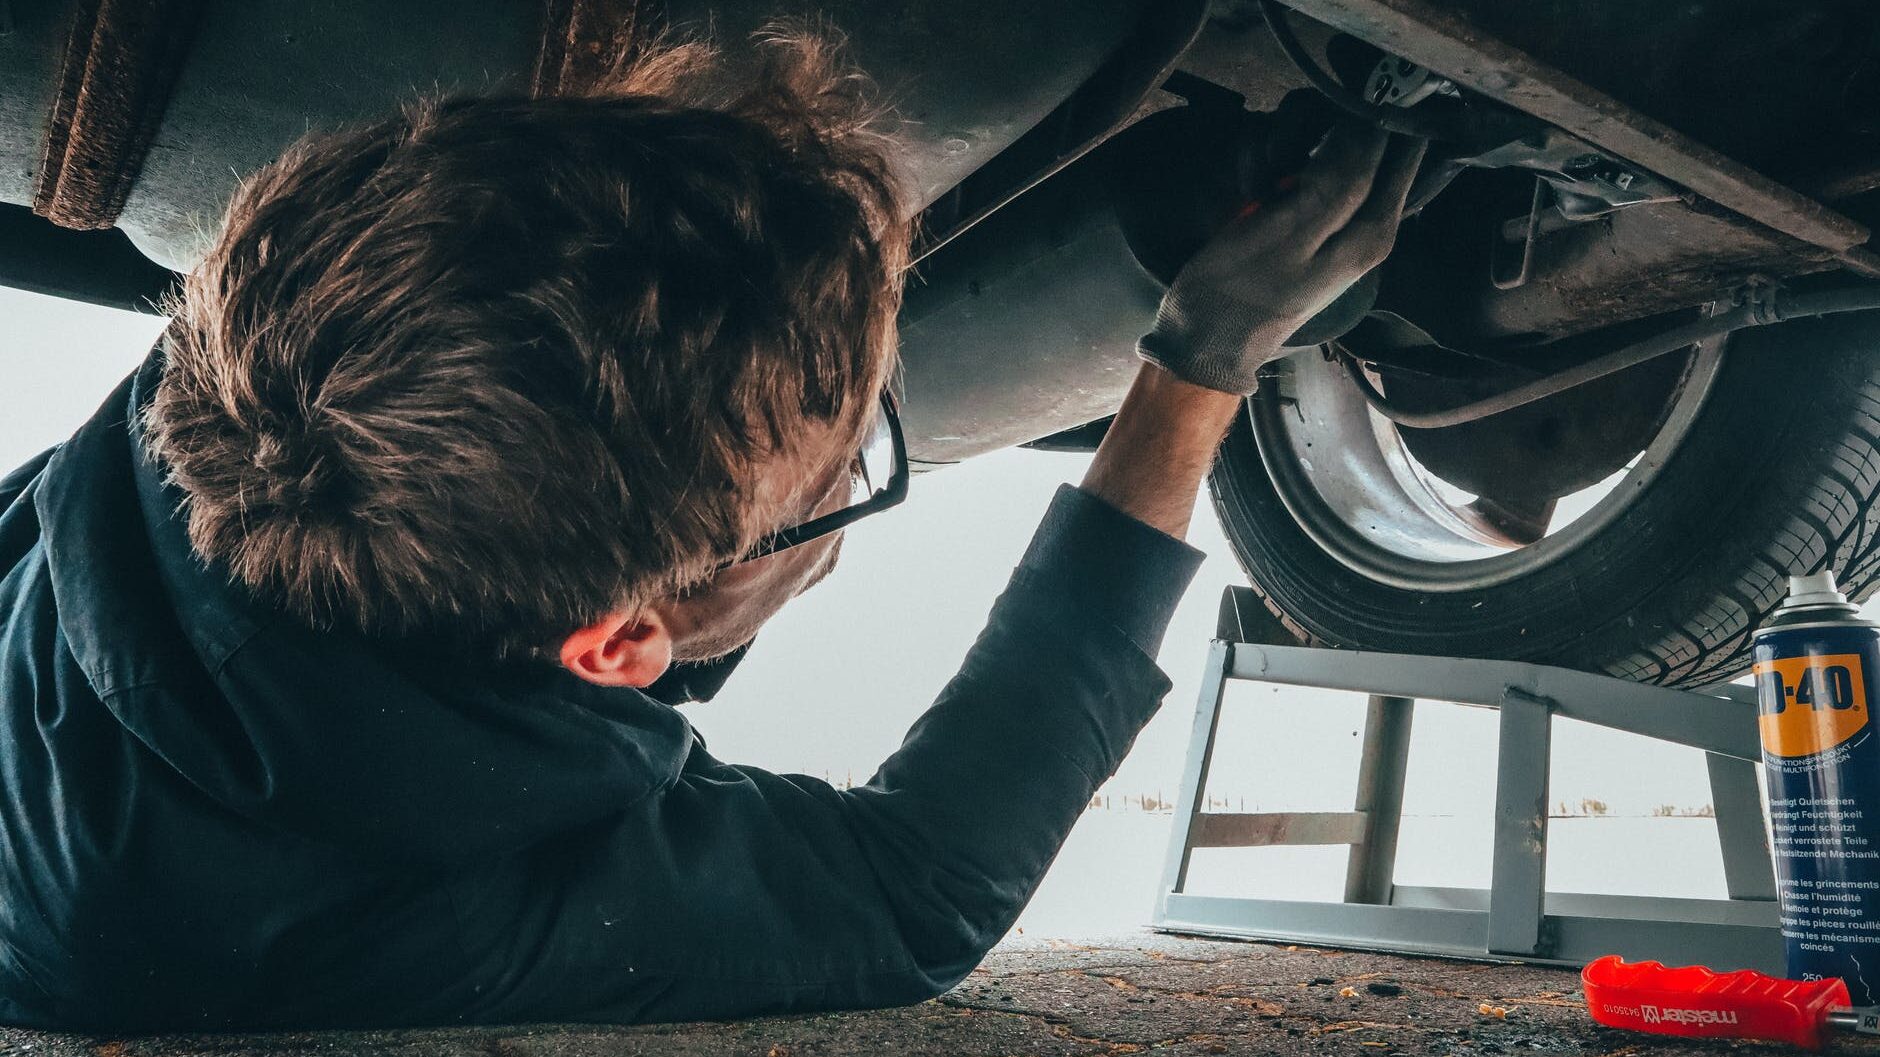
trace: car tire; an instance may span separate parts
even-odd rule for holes
[[[1787,575],[1833,568],[1850,597],[1865,600],[1880,577],[1880,313],[1860,313],[1746,330],[1733,336],[1720,354],[1715,377],[1684,434],[1649,481],[1595,531],[1544,564],[1503,582],[1463,589],[1418,588],[1383,582],[1343,564],[1310,536],[1283,502],[1263,461],[1249,415],[1242,415],[1223,447],[1209,487],[1222,526],[1255,591],[1290,631],[1306,644],[1419,654],[1520,660],[1566,666],[1655,684],[1696,687],[1727,681],[1746,670],[1751,633],[1785,597]]]

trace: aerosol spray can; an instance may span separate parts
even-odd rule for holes
[[[1876,678],[1880,680],[1880,627],[1859,618],[1858,611],[1837,588],[1831,571],[1790,578],[1790,596],[1753,638],[1753,649],[1781,921],[1791,979],[1844,978],[1856,1007],[1880,1002],[1880,739],[1872,721]]]

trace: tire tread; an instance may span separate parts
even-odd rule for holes
[[[1745,487],[1728,523],[1692,545],[1694,552],[1682,571],[1668,572],[1627,612],[1589,613],[1588,630],[1564,645],[1523,653],[1524,627],[1491,654],[1598,670],[1637,681],[1675,686],[1708,686],[1730,680],[1747,670],[1751,634],[1783,598],[1788,573],[1834,568],[1848,597],[1863,602],[1880,589],[1880,314],[1862,314],[1858,332],[1850,327],[1855,317],[1841,317],[1836,329],[1817,323],[1766,328],[1788,331],[1797,348],[1779,347],[1766,331],[1757,369],[1772,378],[1803,374],[1794,361],[1810,354],[1809,339],[1825,345],[1817,373],[1802,378],[1821,416],[1800,415],[1764,431],[1774,435],[1744,449],[1752,459],[1732,470],[1756,487]],[[1269,547],[1244,547],[1235,523],[1251,506],[1240,487],[1220,477],[1244,467],[1254,442],[1246,432],[1238,462],[1224,454],[1211,489],[1216,508],[1256,593],[1274,616],[1305,645],[1344,646],[1324,630],[1325,618],[1290,611],[1285,596],[1302,592],[1299,570],[1277,570],[1272,584],[1250,573],[1275,559]],[[1403,612],[1393,633],[1388,605],[1348,601],[1349,644],[1362,648],[1415,652],[1429,634],[1417,612]],[[1744,406],[1707,416],[1710,429],[1729,428]]]

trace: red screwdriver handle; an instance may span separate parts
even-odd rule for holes
[[[1804,981],[1784,980],[1747,970],[1719,974],[1701,966],[1670,968],[1654,961],[1630,963],[1610,954],[1587,965],[1582,972],[1583,991],[1593,1020],[1605,1026],[1678,1037],[1723,1037],[1784,1042],[1808,1049],[1822,1048],[1829,1010],[1851,1006],[1849,991],[1841,979]]]

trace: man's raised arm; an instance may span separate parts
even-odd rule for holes
[[[705,1019],[784,1011],[905,1004],[941,993],[962,978],[1010,927],[1099,785],[1113,773],[1170,685],[1152,661],[1172,612],[1201,558],[1181,541],[1204,473],[1258,366],[1278,353],[1282,341],[1388,251],[1420,149],[1360,131],[1335,134],[1304,175],[1299,192],[1230,227],[1181,273],[1144,348],[1145,364],[1079,489],[1062,489],[958,674],[866,785],[841,791],[815,779],[723,764],[697,745],[676,783],[594,830],[538,850],[492,875],[464,878],[457,892],[466,948],[489,985],[473,1015],[480,1020],[562,1017],[623,1021]],[[485,916],[487,909],[530,906],[517,922]]]

